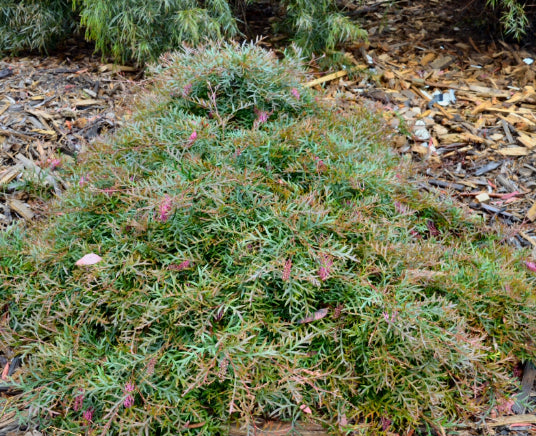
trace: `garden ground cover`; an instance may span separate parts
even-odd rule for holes
[[[246,45],[222,50],[216,47],[169,56],[155,72],[155,87],[144,99],[135,117],[115,136],[100,144],[81,162],[72,177],[73,187],[57,205],[56,214],[43,229],[14,229],[2,236],[6,254],[0,261],[3,298],[10,302],[7,313],[10,328],[2,329],[4,340],[25,355],[27,370],[20,377],[24,400],[35,404],[44,425],[77,432],[168,432],[180,426],[192,434],[225,434],[227,423],[237,418],[275,417],[290,419],[312,419],[335,430],[375,431],[382,428],[398,432],[418,426],[445,427],[508,400],[516,385],[510,373],[516,360],[534,356],[534,312],[533,279],[523,265],[524,255],[500,244],[500,237],[485,232],[478,217],[466,215],[456,207],[416,191],[405,182],[408,175],[389,149],[376,117],[363,109],[342,113],[326,106],[300,84],[300,67],[290,59],[280,64],[263,51]],[[96,264],[75,266],[90,253]]]

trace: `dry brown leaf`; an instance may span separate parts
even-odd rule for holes
[[[35,215],[32,211],[28,205],[17,199],[8,199],[7,202],[8,206],[25,220],[31,220]]]

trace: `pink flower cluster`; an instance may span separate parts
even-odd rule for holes
[[[62,166],[62,162],[60,159],[54,158],[48,158],[46,162],[50,169],[53,170]]]
[[[381,424],[383,432],[387,432],[387,431],[390,427],[392,423],[392,419],[391,421],[388,417],[382,416],[381,419]]]
[[[84,399],[85,398],[84,391],[83,389],[79,389],[79,394],[75,397],[74,401],[73,410],[77,412],[81,410],[82,410]],[[91,407],[82,412],[82,417],[84,421],[85,421],[87,425],[91,424],[93,419],[94,409]]]
[[[75,397],[74,405],[73,407],[74,411],[79,411],[82,409],[84,398],[84,391],[81,389],[79,390],[80,394]]]
[[[291,275],[292,263],[292,259],[288,259],[285,263],[282,276],[282,280],[286,282],[290,281]]]
[[[261,111],[255,108],[254,110],[257,116],[257,118],[254,122],[254,128],[257,128],[262,124],[266,123],[271,115],[272,115],[273,111],[268,112],[266,111]]]
[[[196,131],[193,131],[190,136],[189,139],[188,145],[191,146],[197,139],[198,135]]]
[[[191,266],[192,262],[190,260],[186,260],[177,265],[175,264],[173,264],[169,265],[168,269],[175,271],[181,271],[187,269]]]
[[[125,399],[124,397],[123,405],[125,408],[129,408],[133,406],[134,402],[134,398],[131,394],[135,389],[135,384],[129,382],[125,384],[124,390],[126,394]]]
[[[327,168],[327,167],[323,160],[318,157],[315,156],[316,164],[316,171],[319,173],[323,173]]]
[[[265,111],[260,111],[258,115],[258,121],[259,123],[263,123],[267,122],[267,121],[269,117],[269,113]]]
[[[125,398],[123,404],[125,408],[129,408],[133,406],[134,402],[134,398],[132,395],[128,394]]]
[[[83,412],[83,418],[86,422],[88,424],[92,422],[94,410],[91,408]]]
[[[172,200],[170,196],[169,195],[165,195],[159,207],[159,211],[158,218],[161,222],[165,222],[169,219],[170,213],[172,209]]]
[[[320,267],[318,273],[321,281],[324,281],[328,279],[331,273],[331,268],[333,264],[333,260],[332,260],[331,256],[324,254],[320,256]]]
[[[394,323],[396,320],[398,316],[398,311],[392,312],[394,313],[390,315],[390,314],[386,312],[383,312],[383,316],[386,322],[389,323]]]

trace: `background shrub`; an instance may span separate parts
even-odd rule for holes
[[[509,36],[514,39],[518,40],[525,36],[529,30],[534,31],[531,21],[533,21],[535,15],[534,12],[533,5],[527,5],[527,2],[516,0],[486,0],[486,5],[493,11],[498,11],[498,20],[494,20],[496,24],[497,21],[506,36]],[[530,15],[527,14],[527,8],[529,8]]]
[[[70,0],[0,0],[0,54],[9,52],[16,53],[25,50],[38,50],[45,51],[53,48],[66,37],[70,35],[77,26],[76,17],[73,12]]]
[[[26,50],[48,51],[74,32],[83,31],[87,40],[95,41],[96,49],[106,56],[111,56],[121,62],[134,61],[141,63],[157,59],[162,52],[178,48],[183,43],[196,45],[208,39],[232,38],[239,34],[237,23],[245,19],[245,7],[256,0],[32,0],[0,0],[0,54],[16,53]],[[286,32],[297,45],[307,53],[333,52],[341,43],[365,39],[366,35],[357,22],[346,16],[336,0],[275,0],[271,2],[279,19],[274,22],[276,29]],[[505,33],[519,39],[526,33],[530,26],[525,4],[516,0],[486,0],[486,5],[500,11],[500,22]]]
[[[74,4],[79,7],[82,24],[86,30],[87,40],[95,41],[97,50],[123,61],[134,59],[139,62],[156,59],[161,53],[181,46],[183,41],[195,45],[206,39],[216,39],[235,36],[238,32],[231,3],[226,0],[210,0],[206,1],[190,0],[74,0]]]
[[[157,59],[161,53],[181,46],[185,42],[194,46],[205,40],[234,37],[238,34],[237,19],[242,21],[246,4],[255,0],[98,0],[25,0],[21,2],[12,0],[0,0],[1,22],[0,53],[15,52],[34,49],[47,50],[81,26],[88,40],[95,41],[96,47],[103,55],[110,55],[122,62],[134,60],[140,63]],[[289,0],[276,3],[283,18],[280,24],[304,50],[333,50],[338,43],[365,37],[365,33],[356,24],[340,13],[334,0]]]
[[[397,432],[423,424],[445,427],[507,398],[517,385],[510,375],[515,359],[535,357],[535,319],[534,281],[521,267],[521,255],[499,244],[460,210],[413,190],[384,142],[377,117],[362,110],[345,114],[317,103],[310,91],[298,86],[303,74],[295,59],[278,63],[273,55],[251,45],[210,46],[166,56],[155,72],[154,89],[145,96],[137,114],[120,132],[90,152],[50,222],[22,233],[16,228],[0,238],[0,298],[9,305],[9,327],[2,328],[3,342],[24,355],[25,371],[18,381],[24,392],[19,404],[31,402],[44,427],[99,434],[175,434],[178,427],[188,434],[225,434],[229,420],[271,416],[289,420],[312,419],[337,429],[376,433],[381,428]],[[91,267],[75,267],[75,261],[92,251],[104,259]]]

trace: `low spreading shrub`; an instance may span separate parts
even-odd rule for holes
[[[400,431],[422,425],[445,427],[506,400],[517,386],[510,373],[516,359],[535,358],[535,323],[534,278],[522,269],[520,257],[483,230],[477,220],[463,214],[459,209],[415,190],[387,146],[380,119],[364,110],[342,113],[299,85],[303,75],[296,60],[277,61],[272,54],[250,45],[222,45],[166,55],[154,72],[154,88],[144,96],[136,113],[116,135],[98,144],[79,164],[70,190],[58,203],[48,223],[25,230],[13,228],[0,238],[0,298],[6,303],[1,341],[23,357],[25,369],[16,381],[24,393],[8,407],[30,404],[43,428],[90,434],[185,434],[225,435],[229,421],[268,417],[290,420],[309,419],[322,422],[334,432]]]

